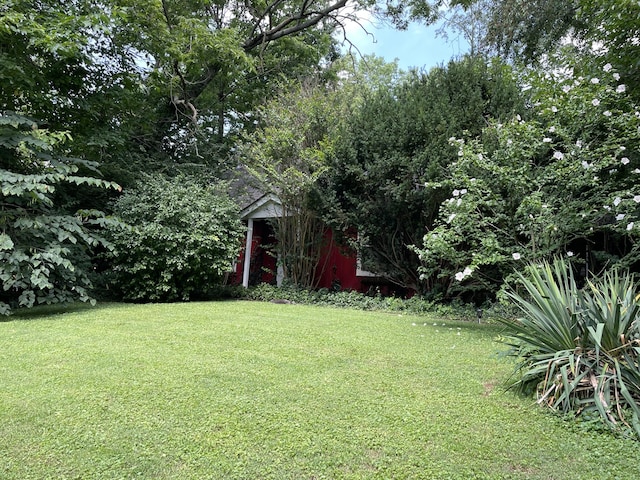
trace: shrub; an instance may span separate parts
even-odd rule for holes
[[[572,270],[563,260],[558,259],[551,263],[528,267],[528,275],[518,274],[524,293],[511,290],[510,295],[525,316],[516,321],[502,320],[508,326],[508,335],[504,340],[511,348],[511,354],[517,358],[516,374],[510,379],[509,386],[523,393],[537,392],[538,402],[566,414],[589,416],[596,415],[608,426],[617,431],[633,429],[640,439],[640,368],[638,362],[640,355],[640,300],[634,278],[630,273],[613,270],[598,279],[588,282],[584,289],[578,289]]]
[[[120,297],[126,300],[145,301],[175,301],[208,298],[223,279],[237,256],[241,242],[242,229],[236,205],[220,190],[184,176],[169,180],[156,176],[148,176],[135,189],[123,195],[115,204],[115,213],[128,224],[128,228],[114,228],[110,231],[115,250],[111,256],[112,266],[110,274],[111,286]]]

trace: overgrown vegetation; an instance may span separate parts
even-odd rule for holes
[[[435,268],[428,274],[418,272],[424,263],[410,246],[419,245],[425,233],[433,229],[443,202],[449,195],[446,183],[439,188],[425,188],[425,184],[435,184],[445,179],[458,158],[457,149],[450,145],[449,139],[464,132],[471,138],[479,137],[489,118],[507,120],[521,107],[522,99],[513,71],[500,61],[487,62],[484,58],[466,56],[426,72],[412,72],[396,82],[388,80],[382,85],[361,85],[359,102],[342,125],[340,137],[331,156],[331,168],[323,182],[321,212],[328,223],[337,231],[356,229],[359,236],[358,244],[364,269],[385,277],[395,284],[435,297],[448,298],[450,278]]]
[[[418,250],[423,263],[421,268],[425,276],[437,275],[449,279],[449,295],[467,297],[493,295],[502,287],[513,271],[521,268],[526,261],[548,260],[557,255],[564,256],[583,269],[582,275],[619,265],[628,268],[638,268],[640,258],[639,229],[640,201],[637,186],[640,170],[640,121],[637,105],[629,95],[620,75],[611,64],[602,64],[597,57],[577,57],[564,52],[555,57],[549,55],[548,62],[553,74],[534,70],[526,79],[530,101],[528,107],[507,122],[492,121],[490,126],[484,129],[482,140],[460,136],[449,139],[458,148],[458,161],[449,165],[446,180],[427,183],[426,189],[437,194],[445,188],[450,194],[440,207],[439,218],[434,227],[425,234],[423,244]]]
[[[517,359],[517,370],[510,383],[512,388],[525,393],[536,392],[539,404],[544,404],[564,414],[580,415],[586,417],[597,415],[613,430],[634,434],[640,439],[640,298],[637,281],[627,272],[609,271],[601,278],[589,280],[585,289],[578,288],[571,266],[562,260],[556,260],[553,264],[529,265],[526,274],[518,274],[521,291],[511,291],[509,295],[521,309],[523,317],[516,321],[504,321],[508,331],[505,342],[512,347],[511,354]]]
[[[90,297],[88,277],[96,247],[104,248],[97,228],[105,223],[115,193],[113,181],[129,191],[148,173],[172,178],[187,172],[217,183],[251,158],[266,186],[279,194],[288,214],[281,217],[279,251],[285,276],[299,285],[314,285],[318,239],[328,224],[335,239],[359,248],[362,267],[432,299],[472,301],[477,304],[491,301],[522,260],[543,259],[562,252],[591,272],[617,263],[637,270],[640,197],[635,190],[639,169],[637,37],[640,30],[637,2],[629,0],[520,0],[304,1],[78,0],[73,2],[13,0],[0,5],[0,113],[2,234],[2,312],[13,306]],[[396,65],[370,58],[354,63],[339,46],[347,25],[365,11],[403,28],[410,19],[429,23],[446,10],[451,25],[472,44],[470,55],[426,72],[399,72]],[[188,281],[185,292],[143,294],[149,298],[192,298]],[[524,54],[528,64],[503,61]]]
[[[282,214],[274,219],[276,243],[273,248],[277,256],[283,277],[296,286],[310,288],[317,287],[320,270],[324,233],[327,229],[312,198],[318,196],[316,183],[328,170],[327,155],[331,150],[337,134],[338,98],[330,85],[314,84],[295,85],[286,90],[260,110],[260,128],[254,133],[245,136],[239,147],[239,157],[246,165],[262,192],[274,194],[281,202]]]

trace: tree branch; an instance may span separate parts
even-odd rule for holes
[[[345,7],[347,0],[340,0],[319,11],[308,11],[306,10],[310,2],[304,2],[299,12],[295,15],[289,16],[277,25],[262,33],[255,34],[244,42],[243,47],[245,51],[249,51],[262,44],[271,42],[280,38],[300,32],[318,23],[329,16],[333,12]],[[295,25],[289,26],[293,23]]]

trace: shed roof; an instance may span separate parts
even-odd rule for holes
[[[268,193],[262,195],[244,208],[240,212],[242,219],[258,219],[275,218],[282,215],[282,205],[278,197],[272,193]]]

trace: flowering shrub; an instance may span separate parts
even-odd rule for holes
[[[528,76],[526,88],[530,95],[529,108],[505,124],[492,123],[485,129],[481,140],[449,139],[458,149],[458,161],[450,165],[447,181],[425,184],[428,189],[450,189],[451,197],[443,202],[436,227],[425,235],[423,246],[417,250],[423,263],[422,272],[425,276],[437,274],[449,278],[449,296],[471,291],[495,292],[513,270],[525,262],[561,255],[591,266],[618,265],[629,266],[640,260],[640,252],[637,241],[640,231],[640,196],[636,187],[640,181],[640,113],[616,71],[608,64],[595,68],[585,60],[562,55],[549,61],[549,74],[534,73]]]

